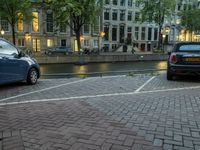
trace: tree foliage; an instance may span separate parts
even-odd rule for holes
[[[1,19],[7,20],[10,25],[11,25],[12,31],[13,44],[15,44],[15,27],[17,23],[17,22],[21,20],[26,21],[30,20],[31,14],[31,4],[30,0],[0,0],[0,15]]]
[[[161,30],[164,23],[164,19],[167,18],[169,18],[174,11],[175,11],[176,1],[177,0],[139,0],[140,3],[142,8],[141,9],[141,20],[142,22],[146,21],[148,22],[152,22],[156,23],[159,27],[159,36],[158,47],[159,45],[160,47],[161,39],[162,39]]]
[[[60,1],[56,0],[51,0],[50,4],[50,8],[55,12],[55,19],[57,26],[66,25],[67,25],[75,32],[79,50],[80,52],[80,43],[81,29],[84,24],[95,24],[98,19],[99,19],[99,15],[103,5],[103,0],[64,0]]]
[[[181,22],[180,20],[180,22],[182,27],[186,30],[190,31],[191,34],[194,31],[200,30],[200,17],[194,17],[196,16],[200,16],[200,9],[198,7],[198,1],[196,0],[191,0],[193,1],[189,0],[191,1],[186,1],[186,2],[183,9],[181,10],[179,14]]]

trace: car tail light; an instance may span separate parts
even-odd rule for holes
[[[175,53],[172,53],[170,56],[170,62],[173,63],[177,63],[178,59],[177,61],[177,57]]]

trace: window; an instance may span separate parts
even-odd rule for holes
[[[98,40],[94,39],[94,44],[93,42],[94,46],[93,44],[94,47],[98,47]]]
[[[125,0],[120,0],[120,6],[125,6]]]
[[[89,44],[89,40],[85,39],[87,40],[84,40],[84,46],[87,46],[88,48]]]
[[[131,7],[132,7],[133,2],[132,1],[134,0],[128,0],[128,6]]]
[[[132,42],[132,27],[130,25],[127,29],[127,44],[131,44]]]
[[[109,20],[109,9],[106,9],[104,12],[104,20]]]
[[[139,27],[135,27],[135,40],[139,40]]]
[[[18,15],[19,19],[17,23],[17,28],[19,32],[23,32],[24,28],[23,21],[23,14],[21,13],[16,14]]]
[[[120,21],[125,21],[125,10],[120,10]]]
[[[118,5],[118,0],[113,0],[113,5]]]
[[[146,31],[145,33],[146,29],[145,27],[142,27],[141,38],[141,40],[145,40],[145,39]]]
[[[120,40],[120,43],[124,43],[124,39],[125,41],[124,37],[125,33],[124,34],[125,30],[124,32],[125,27],[122,25],[121,24],[119,33],[120,37],[119,36]]]
[[[92,33],[99,34],[100,29],[98,28],[100,28],[99,25],[94,25],[93,28],[94,26],[93,30],[94,32]]]
[[[47,32],[53,32],[53,14],[51,13],[49,14],[47,14],[46,18],[47,16],[46,20],[47,19],[46,23],[47,27]]]
[[[53,39],[47,39],[47,47],[53,47],[54,45]]]
[[[17,49],[10,44],[2,40],[0,40],[0,53],[3,54],[9,55],[18,54],[18,53]]]
[[[62,33],[66,33],[67,30],[66,27],[67,29],[66,25],[62,24],[60,24],[60,32]]]
[[[140,19],[140,13],[139,12],[135,12],[135,21],[139,21]]]
[[[113,26],[112,31],[112,41],[117,41],[117,26]]]
[[[140,5],[140,4],[139,0],[136,0],[135,3],[135,7],[139,7]]]
[[[109,26],[107,25],[105,26],[104,27],[104,34],[105,32],[104,40],[107,41],[109,40]]]
[[[1,20],[1,28],[5,31],[9,31],[9,25],[7,20]]]
[[[154,28],[154,39],[155,41],[158,40],[158,28]]]
[[[22,38],[18,39],[18,46],[20,47],[24,47],[25,45],[25,40],[23,38],[21,39]]]
[[[32,12],[33,19],[32,22],[32,31],[35,32],[39,32],[39,13],[37,12]]]
[[[128,11],[127,21],[128,19],[128,21],[132,21],[132,12],[130,11]]]
[[[127,32],[132,32],[132,27],[128,27],[127,30]]]
[[[200,51],[200,44],[190,44],[186,45],[180,45],[178,48],[179,51]]]
[[[113,50],[117,48],[117,44],[112,44],[112,50]]]
[[[85,24],[84,27],[84,32],[85,34],[89,34],[90,27],[89,24]]]
[[[148,28],[148,40],[151,41],[152,33],[152,28]]]
[[[110,4],[110,0],[105,0],[105,4],[109,5]]]
[[[112,13],[112,20],[117,20],[118,16],[118,11],[114,9]]]

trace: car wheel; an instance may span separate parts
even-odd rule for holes
[[[36,69],[35,68],[31,68],[28,73],[27,79],[27,83],[31,85],[33,85],[37,83],[38,75],[38,73]]]
[[[171,73],[169,69],[167,69],[167,80],[172,80],[173,78],[173,74]]]

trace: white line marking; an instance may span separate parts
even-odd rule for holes
[[[150,82],[156,77],[154,76],[147,81],[141,86],[136,90],[135,89],[135,93],[137,93]]]
[[[54,86],[46,88],[39,90],[34,91],[22,94],[21,94],[14,96],[2,99],[0,99],[0,102],[12,99],[24,96],[29,95],[31,94],[40,92],[45,91],[56,88],[61,87],[63,86],[72,84],[81,82],[86,81],[91,79],[92,78],[88,78],[86,79],[80,80],[66,83]]]
[[[165,89],[152,91],[148,91],[136,92],[138,93],[134,92],[122,93],[104,94],[97,95],[81,96],[74,97],[58,98],[48,99],[34,100],[30,100],[18,102],[2,103],[0,103],[0,106],[8,105],[19,104],[31,103],[42,102],[60,101],[66,100],[81,99],[91,98],[104,97],[119,96],[134,95],[150,93],[162,92],[175,91],[186,90],[195,89],[199,89],[200,87],[200,86],[195,86],[193,87],[187,87],[181,88]]]

